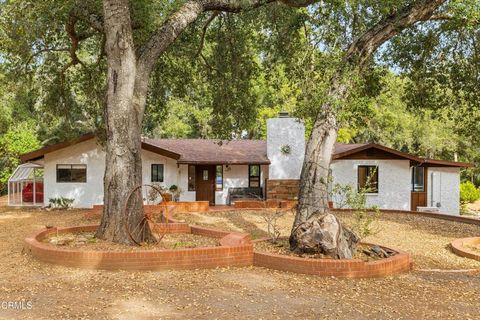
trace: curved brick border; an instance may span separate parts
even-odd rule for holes
[[[471,237],[469,238],[462,238],[454,240],[451,244],[452,248],[452,251],[456,254],[462,257],[464,257],[480,261],[480,251],[475,251],[471,249],[466,248],[465,246],[468,245],[475,245],[480,246],[480,237]]]
[[[413,262],[410,254],[396,249],[387,248],[396,252],[394,256],[376,261],[366,262],[357,259],[347,260],[323,259],[304,258],[254,251],[254,265],[256,266],[279,270],[312,275],[331,276],[346,278],[360,278],[379,277],[386,276],[408,271],[412,269]],[[261,239],[253,242],[265,241]]]
[[[176,250],[98,251],[90,251],[59,248],[40,242],[52,233],[66,233],[97,230],[98,225],[80,226],[76,227],[44,229],[31,235],[25,239],[26,245],[25,249],[38,259],[45,262],[72,267],[77,267],[91,269],[152,270],[181,269],[193,269],[235,266],[249,266],[253,264],[253,245],[248,234],[227,232],[193,226],[183,223],[171,223],[164,230],[168,233],[176,233],[189,231],[193,234],[219,238],[220,246],[182,249]]]

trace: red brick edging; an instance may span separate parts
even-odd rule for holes
[[[190,248],[175,250],[99,251],[88,251],[55,247],[51,245],[40,242],[52,233],[65,233],[87,231],[93,231],[97,229],[97,225],[75,227],[44,229],[31,235],[25,239],[26,245],[26,250],[39,260],[46,262],[65,266],[91,269],[152,270],[209,268],[239,266],[249,266],[253,264],[253,247],[248,234],[232,233],[192,226],[189,227],[192,234],[196,234],[218,238],[221,246],[213,247]],[[168,226],[167,233],[185,232],[185,224],[173,223]]]
[[[374,261],[366,262],[357,259],[347,260],[323,259],[304,258],[254,251],[254,265],[256,266],[279,270],[312,275],[327,276],[332,276],[346,278],[362,278],[379,277],[396,274],[412,270],[413,261],[410,254],[396,249],[389,249],[396,252],[394,256],[387,258]]]
[[[462,257],[464,257],[480,261],[480,251],[475,251],[471,249],[466,248],[465,246],[468,245],[476,245],[480,247],[480,237],[470,237],[468,238],[462,238],[454,240],[451,244],[452,248],[452,251],[456,254]]]

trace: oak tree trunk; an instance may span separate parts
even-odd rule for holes
[[[136,59],[133,41],[129,9],[127,0],[109,0],[104,2],[104,26],[106,38],[105,50],[107,55],[108,68],[106,98],[104,109],[106,132],[106,157],[104,183],[104,209],[101,224],[96,233],[97,237],[119,243],[132,244],[132,236],[137,243],[141,240],[155,241],[148,224],[141,223],[144,216],[141,188],[131,196],[124,215],[124,209],[128,196],[134,188],[142,183],[141,142],[141,136],[144,98],[138,98],[139,92],[135,92],[137,75]],[[127,224],[136,232],[130,235],[127,231]]]
[[[302,170],[297,211],[289,241],[291,250],[303,253],[321,253],[337,259],[351,259],[360,239],[351,231],[342,225],[338,219],[329,211],[329,198],[328,189],[330,164],[337,136],[338,128],[336,118],[336,110],[332,106],[332,101],[343,101],[347,92],[347,85],[339,82],[342,77],[341,69],[331,81],[331,87],[328,102],[324,104],[314,123],[311,135],[306,147],[305,158]]]

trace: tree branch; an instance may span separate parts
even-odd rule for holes
[[[378,47],[405,29],[410,27],[420,21],[428,21],[433,15],[433,13],[447,0],[421,0],[415,2],[384,18],[378,23],[358,37],[353,42],[349,47],[343,61],[348,64],[355,63],[358,67],[362,67]]]
[[[206,22],[202,30],[201,40],[200,45],[195,56],[196,57],[198,57],[200,55],[204,45],[204,42],[207,30],[209,26],[212,22],[220,13],[219,11],[214,11],[207,21]]]
[[[140,72],[149,74],[160,55],[165,51],[186,28],[197,19],[200,14],[207,11],[216,11],[237,13],[254,9],[276,1],[277,0],[189,0],[172,15],[154,32],[150,38],[137,52],[137,65]],[[307,6],[319,0],[281,0],[282,3],[292,7],[300,7]]]
[[[97,15],[91,12],[84,1],[77,1],[76,5],[75,5],[71,14],[75,16],[75,17],[84,21],[88,23],[92,28],[101,33],[105,32],[104,31],[103,24],[103,17],[99,15]]]
[[[69,52],[70,50],[70,48],[66,48],[68,47],[64,48],[47,48],[41,49],[32,54],[29,58],[25,63],[25,66],[28,66],[33,59],[37,56],[45,52]]]

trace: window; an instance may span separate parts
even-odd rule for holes
[[[412,167],[412,191],[415,192],[423,192],[425,191],[424,180],[424,167]]]
[[[222,191],[223,189],[223,165],[217,165],[216,168],[216,177],[215,181],[216,185],[216,190],[218,191]]]
[[[83,164],[57,164],[56,169],[57,183],[85,183],[87,178],[87,166]]]
[[[151,167],[151,182],[163,182],[164,180],[164,165],[162,164],[152,164]]]
[[[202,172],[202,177],[203,181],[208,181],[209,179],[209,173],[208,169],[204,169]]]
[[[252,188],[260,187],[260,166],[258,165],[249,165],[249,187]]]
[[[188,191],[195,191],[195,166],[193,165],[188,165]]]
[[[358,166],[358,188],[359,190],[364,189],[368,193],[378,193],[378,166]]]

